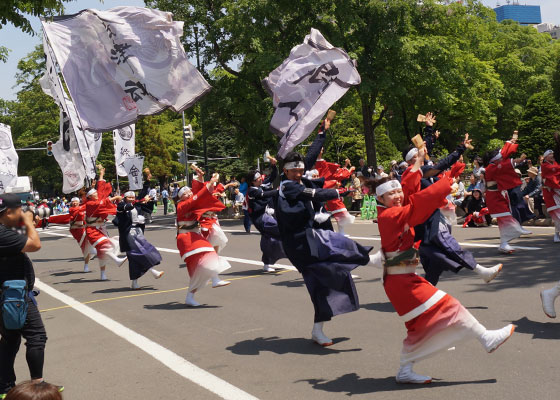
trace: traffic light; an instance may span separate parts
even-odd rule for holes
[[[194,131],[192,128],[191,124],[184,126],[183,127],[183,133],[185,138],[189,140],[193,140],[194,138]]]
[[[47,141],[47,154],[48,156],[52,156],[53,155],[52,150],[53,142],[51,141]]]
[[[181,151],[182,152],[177,152],[178,160],[179,163],[184,164],[185,164],[185,153]]]

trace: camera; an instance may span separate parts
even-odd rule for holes
[[[39,208],[34,206],[27,205],[23,205],[22,207],[22,211],[25,212],[31,212],[36,216],[42,219],[44,218],[48,218],[50,215],[50,208],[46,207],[43,207]]]

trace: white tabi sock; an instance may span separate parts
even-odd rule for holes
[[[498,275],[502,268],[502,264],[498,264],[492,267],[487,268],[482,266],[478,263],[473,271],[478,274],[487,284],[491,281]]]
[[[84,267],[83,271],[86,272],[90,272],[90,270],[88,264],[86,263],[85,265],[84,263]]]

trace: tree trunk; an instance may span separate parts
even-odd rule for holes
[[[401,103],[401,108],[403,124],[404,131],[409,142],[411,141],[411,137],[410,133],[407,119],[407,115],[406,110],[404,104]]]
[[[374,96],[366,95],[361,95],[360,97],[362,108],[362,114],[364,129],[364,134],[366,147],[366,151],[367,165],[375,168],[377,165],[376,149],[375,136],[374,128],[372,123],[373,109],[375,105]]]

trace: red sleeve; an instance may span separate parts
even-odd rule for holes
[[[101,180],[97,182],[97,186],[98,198],[101,200],[107,197],[111,194],[112,190],[112,185],[104,180]]]
[[[509,141],[506,141],[502,149],[501,150],[502,158],[504,158],[504,159],[509,157],[516,152],[518,148],[518,144],[514,144]]]
[[[223,193],[225,190],[225,188],[223,184],[221,183],[219,183],[215,186],[214,191],[214,192],[221,193]]]
[[[336,172],[332,175],[332,179],[335,179],[339,181],[345,180],[350,178],[351,174],[349,170],[345,168],[338,168]]]
[[[451,190],[451,179],[446,175],[440,180],[426,188],[410,196],[408,200],[407,205],[403,207],[406,210],[400,215],[399,219],[404,218],[409,226],[413,227],[426,221],[435,210],[442,206],[445,202],[446,196],[450,194]]]
[[[69,224],[72,219],[72,218],[71,214],[63,214],[59,215],[50,216],[47,221],[50,223],[59,224],[66,225],[64,224]]]
[[[408,198],[413,194],[419,191],[421,187],[420,183],[422,176],[422,172],[423,171],[419,170],[413,173],[409,170],[413,167],[411,167],[404,172],[401,179],[401,184],[405,198],[404,204],[408,204]]]
[[[191,189],[194,194],[198,193],[205,185],[204,183],[198,180],[193,180]]]
[[[452,166],[451,171],[449,176],[452,178],[459,177],[464,170],[466,166],[466,164],[459,162],[457,162]]]
[[[330,189],[335,188],[338,181],[336,180],[328,180],[324,182],[323,188],[326,189]]]

